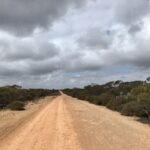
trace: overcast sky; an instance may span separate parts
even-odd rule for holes
[[[135,80],[143,80],[150,75],[150,0],[0,0],[0,74],[0,86],[11,84],[18,84],[24,87],[41,88],[55,88],[80,87],[92,83],[103,83],[118,79],[126,81]]]

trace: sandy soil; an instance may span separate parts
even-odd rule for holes
[[[33,103],[34,102],[28,102],[28,104],[26,106],[25,111],[9,111],[11,110],[0,111],[0,141],[12,132],[19,127],[27,123],[36,115],[38,115],[38,112],[50,103],[55,97],[53,96],[49,97],[47,97],[43,99],[39,99],[39,100]]]
[[[131,118],[122,116],[119,114],[106,109],[107,108],[97,106],[78,100],[72,98],[63,94],[58,97],[35,113],[33,116],[31,114],[25,123],[19,125],[11,132],[0,141],[0,150],[150,150],[150,130],[149,126],[140,123],[135,121]]]

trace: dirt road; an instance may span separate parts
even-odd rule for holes
[[[25,124],[20,126],[14,131],[4,139],[0,141],[0,150],[150,150],[150,128],[145,125],[135,121],[131,118],[126,117],[122,116],[115,112],[110,111],[103,107],[99,107],[82,101],[76,100],[70,97],[65,95],[61,95],[55,99],[46,106],[41,110],[31,119]]]

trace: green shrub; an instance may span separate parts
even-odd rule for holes
[[[150,115],[150,105],[147,103],[140,102],[136,101],[132,101],[130,102],[125,104],[122,109],[121,112],[123,115],[130,116],[147,117]]]
[[[132,89],[131,92],[132,95],[137,96],[139,93],[144,92],[144,89],[140,87],[136,87]]]
[[[97,105],[101,105],[101,98],[100,100],[99,96],[89,96],[89,97],[88,101],[92,103]]]
[[[127,103],[129,101],[127,97],[123,96],[119,96],[117,97],[112,99],[108,102],[107,107],[107,108],[118,111],[122,111],[121,110],[123,106],[123,104]]]
[[[20,110],[18,111],[22,110],[25,110],[24,106],[25,108],[25,103],[24,103],[20,101],[15,101],[11,103],[7,106],[8,109],[15,110]]]
[[[150,94],[148,93],[140,93],[137,97],[138,101],[139,101],[143,102],[141,101],[146,102],[150,103]]]
[[[104,93],[102,94],[99,96],[98,96],[96,100],[98,105],[102,105],[106,106],[110,100],[114,98],[114,96],[112,94],[108,93]]]

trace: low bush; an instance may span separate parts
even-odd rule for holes
[[[124,105],[121,111],[122,114],[128,116],[132,116],[145,117],[149,117],[150,115],[150,105],[147,103],[135,101],[130,101],[132,102],[129,102],[125,104]]]
[[[112,110],[121,111],[121,110],[123,106],[123,104],[127,103],[129,101],[127,97],[123,96],[119,96],[117,97],[112,99],[108,102],[107,107],[108,108]]]
[[[20,111],[21,110],[25,110],[24,106],[25,108],[25,103],[20,101],[15,101],[13,102],[8,105],[7,106],[8,109]]]
[[[139,93],[137,97],[138,101],[143,102],[145,102],[150,103],[150,94],[148,93],[140,93],[140,95]]]
[[[107,93],[104,93],[96,97],[94,101],[95,103],[96,104],[106,106],[109,102],[110,100],[114,98],[115,97],[111,94]]]

